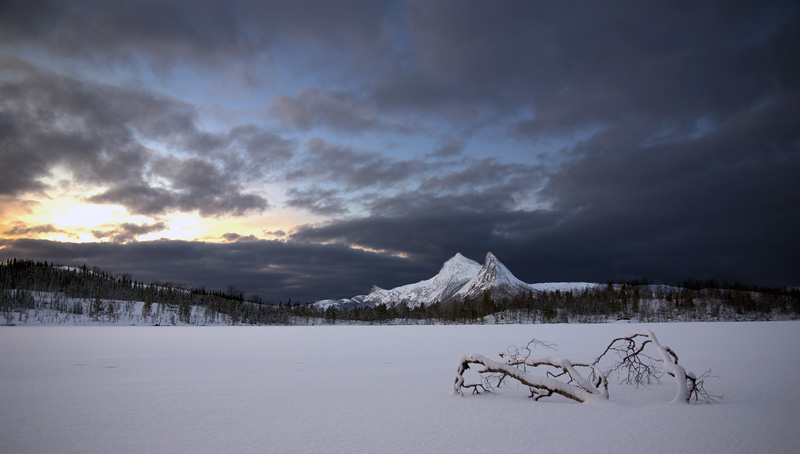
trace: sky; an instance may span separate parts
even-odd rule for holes
[[[386,289],[432,277],[456,252],[480,262],[491,251],[524,282],[650,280],[659,284],[708,279],[771,287],[800,286],[800,5],[794,1],[693,2],[381,1],[11,1],[0,3],[0,259],[19,258],[92,266],[147,282],[162,281],[212,289],[234,288],[267,301],[312,301],[367,293],[373,284]]]

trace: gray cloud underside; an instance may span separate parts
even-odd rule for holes
[[[40,180],[55,159],[110,187],[99,200],[120,201],[141,214],[212,207],[208,214],[242,213],[267,207],[267,201],[233,183],[253,157],[245,142],[270,151],[263,157],[294,187],[287,193],[288,205],[327,215],[340,211],[348,216],[300,228],[281,248],[312,248],[323,264],[342,259],[347,244],[409,254],[407,263],[433,270],[457,250],[477,260],[490,249],[523,280],[602,280],[636,277],[670,280],[711,277],[765,285],[798,285],[800,246],[800,190],[800,58],[800,8],[795,1],[658,3],[632,2],[373,2],[360,3],[246,2],[229,9],[226,2],[198,1],[186,12],[179,3],[141,3],[135,14],[125,15],[108,2],[90,3],[91,15],[85,17],[62,3],[18,2],[0,14],[0,39],[10,45],[37,42],[51,52],[86,61],[128,62],[133,49],[152,66],[186,63],[210,68],[232,59],[270,57],[285,43],[315,51],[309,59],[321,61],[329,51],[341,65],[332,65],[330,79],[347,83],[313,87],[265,101],[265,107],[291,131],[332,130],[353,135],[399,131],[439,131],[440,145],[413,158],[398,158],[380,150],[357,149],[324,137],[305,142],[256,129],[212,135],[198,130],[193,106],[147,93],[103,87],[25,68],[34,78],[2,80],[0,128],[4,158],[12,165],[0,169],[0,194],[47,190]],[[519,165],[500,159],[483,161],[465,156],[473,135],[483,129],[499,129],[530,148],[531,160]],[[399,259],[347,251],[348,264],[365,273],[362,281],[387,286],[404,283],[364,264],[394,269]],[[193,155],[166,166],[131,136],[131,131],[176,144]],[[534,164],[543,140],[581,137],[553,155],[546,167]],[[60,109],[82,122],[86,134],[76,134],[49,116]],[[145,169],[174,184],[167,189],[142,182]],[[232,141],[240,144],[233,159],[220,160],[221,149]],[[316,280],[321,298],[343,294],[323,289],[340,283]],[[207,249],[194,243],[157,243],[182,250]],[[155,114],[150,123],[127,106]],[[62,158],[42,152],[57,143]],[[360,282],[342,296],[364,292]],[[206,246],[215,252],[237,246]],[[52,247],[32,242],[31,251]],[[292,269],[293,259],[277,254]],[[337,242],[329,248],[313,244]]]
[[[12,76],[0,81],[0,150],[5,165],[0,168],[0,194],[15,196],[30,191],[45,191],[49,189],[43,181],[57,166],[63,166],[83,182],[107,187],[105,191],[87,196],[90,202],[122,204],[133,214],[156,215],[171,211],[199,211],[203,216],[238,215],[268,208],[268,201],[261,195],[245,192],[241,183],[246,177],[263,176],[270,168],[291,159],[296,143],[251,125],[240,126],[222,134],[212,134],[198,128],[195,108],[185,103],[148,92],[82,81],[44,71],[20,60],[5,58],[0,64]],[[160,141],[184,152],[186,157],[165,156],[149,148],[144,141]]]
[[[363,151],[330,143],[320,138],[315,138],[309,141],[306,153],[293,169],[286,174],[286,178],[289,182],[316,181],[320,180],[335,182],[344,185],[346,189],[357,190],[369,187],[379,188],[386,188],[418,177],[426,172],[427,164],[418,160],[401,160],[376,152]]]
[[[464,8],[462,2],[416,2],[410,10],[410,24],[419,44],[416,71],[381,85],[388,105],[408,91],[424,90],[427,84],[446,82],[453,90],[437,90],[441,97],[425,97],[424,105],[434,102],[451,102],[448,95],[493,105],[529,107],[533,114],[519,123],[520,132],[531,135],[623,122],[631,118],[645,119],[655,131],[707,116],[714,121],[751,108],[767,99],[778,97],[796,80],[798,65],[792,57],[797,49],[798,6],[792,2],[738,3],[720,7],[711,1],[676,4],[584,2],[577,6],[569,3],[509,2]]]
[[[162,222],[151,224],[144,224],[124,223],[107,230],[95,230],[92,232],[95,238],[102,239],[106,238],[113,242],[124,243],[135,240],[137,236],[155,232],[163,231],[167,226]]]
[[[312,213],[323,215],[340,215],[347,214],[349,210],[345,201],[339,195],[340,191],[335,189],[325,189],[318,187],[312,187],[307,189],[291,188],[287,190],[287,199],[286,204],[291,207],[304,209]]]
[[[293,238],[309,241],[329,241],[441,258],[456,249],[480,258],[485,250],[492,250],[528,281],[581,278],[596,280],[642,277],[675,280],[711,277],[772,285],[797,282],[800,241],[794,232],[800,231],[800,192],[796,188],[800,162],[800,7],[789,2],[739,3],[720,8],[704,1],[686,5],[626,4],[624,8],[589,2],[578,8],[566,4],[511,2],[466,8],[459,2],[418,2],[409,7],[410,26],[419,45],[410,68],[373,85],[370,101],[389,111],[469,111],[476,108],[529,112],[518,116],[507,132],[535,142],[543,137],[592,131],[586,140],[562,152],[561,163],[539,179],[527,179],[549,205],[549,210],[515,210],[498,186],[469,191],[469,183],[481,178],[481,167],[426,180],[418,190],[373,201],[373,216],[302,228]],[[498,176],[510,191],[522,192],[525,182]],[[447,188],[444,196],[434,197],[432,187]],[[466,193],[451,193],[460,180]]]
[[[230,234],[233,243],[211,243],[163,240],[122,244],[112,243],[63,243],[40,240],[0,240],[0,258],[17,257],[51,261],[60,264],[97,266],[115,273],[130,273],[137,279],[149,283],[157,280],[216,290],[224,290],[231,284],[250,295],[256,294],[271,302],[286,301],[290,298],[295,302],[308,302],[328,297],[346,297],[369,291],[371,285],[378,283],[395,283],[420,280],[436,273],[439,265],[428,264],[420,270],[419,263],[360,251],[339,245],[322,245],[246,239]]]
[[[19,222],[15,222],[14,227],[2,233],[15,236],[30,235],[35,235],[51,233],[68,233],[51,224],[35,225],[29,225]]]
[[[346,92],[334,92],[317,87],[302,90],[295,99],[284,96],[278,96],[272,100],[270,107],[270,114],[299,129],[306,130],[319,126],[349,132],[358,132],[367,130],[390,129],[389,125],[381,121],[378,113],[375,109],[368,106],[364,101],[357,98],[355,94]]]
[[[34,42],[55,55],[94,62],[133,65],[142,55],[155,68],[166,68],[173,63],[189,61],[201,65],[219,65],[235,60],[247,59],[279,45],[325,45],[331,47],[356,47],[365,55],[381,55],[388,45],[385,24],[376,19],[386,10],[386,6],[369,1],[350,1],[342,3],[293,1],[251,1],[197,0],[192,2],[134,1],[107,2],[100,0],[65,1],[26,0],[5,2],[0,20],[0,39],[10,45],[23,45]]]
[[[531,110],[531,117],[520,119],[520,132],[534,134],[624,120],[632,114],[646,115],[668,127],[699,112],[716,118],[734,110],[748,108],[776,94],[796,75],[795,53],[798,6],[792,1],[738,2],[721,7],[713,2],[659,5],[647,2],[582,2],[578,5],[508,0],[498,5],[456,1],[362,2],[238,2],[199,0],[188,6],[180,2],[124,2],[82,1],[64,2],[30,1],[9,3],[2,18],[2,38],[9,46],[34,43],[57,55],[79,59],[129,60],[134,53],[161,67],[184,62],[210,65],[274,54],[292,43],[319,54],[334,53],[339,63],[331,70],[354,76],[348,68],[359,68],[359,93],[310,86],[293,98],[277,97],[276,104],[289,103],[297,112],[286,118],[301,127],[340,121],[343,129],[357,129],[379,124],[379,112],[398,109],[450,109],[449,114],[474,107]]]

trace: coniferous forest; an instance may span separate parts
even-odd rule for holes
[[[676,286],[637,281],[622,283],[611,283],[576,291],[528,292],[498,299],[485,292],[482,297],[464,300],[451,299],[426,306],[403,301],[398,304],[354,307],[319,307],[312,302],[266,301],[255,295],[248,296],[232,286],[223,291],[194,288],[167,282],[144,283],[133,279],[129,274],[115,275],[97,268],[57,266],[52,263],[13,259],[0,264],[0,322],[7,324],[58,324],[239,325],[380,324],[565,323],[599,323],[622,320],[632,320],[644,322],[796,319],[800,313],[800,290],[757,288],[711,281],[688,281]]]

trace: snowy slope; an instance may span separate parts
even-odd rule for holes
[[[487,289],[493,297],[512,297],[521,292],[534,291],[532,292],[579,290],[593,287],[601,284],[580,282],[572,283],[556,283],[528,284],[516,278],[510,270],[498,260],[494,253],[488,252],[482,265],[458,253],[446,262],[437,275],[429,279],[387,290],[374,286],[369,294],[335,300],[329,299],[317,301],[316,305],[323,308],[331,306],[349,308],[360,306],[376,306],[382,304],[389,306],[404,302],[413,307],[447,301],[452,298],[480,298]]]
[[[598,283],[578,282],[549,282],[545,283],[528,284],[534,291],[550,292],[561,291],[561,292],[572,291],[579,291],[594,288],[603,285]]]
[[[431,279],[421,281],[417,283],[402,286],[389,290],[376,288],[364,299],[370,304],[377,305],[383,303],[388,305],[395,304],[405,301],[409,306],[428,305],[438,301],[444,301],[452,296],[479,272],[481,265],[474,261],[469,259],[458,253],[444,264],[439,273]]]
[[[154,325],[162,326],[177,325],[233,325],[230,315],[219,313],[202,306],[192,305],[187,318],[182,320],[179,314],[179,306],[166,304],[152,303],[150,311],[144,314],[143,308],[145,303],[141,301],[128,301],[100,299],[103,309],[99,314],[92,315],[93,299],[67,297],[60,293],[46,292],[30,292],[35,307],[25,310],[16,309],[0,313],[0,326],[14,325],[105,326],[115,326]]]
[[[429,305],[439,301],[444,301],[452,296],[482,270],[480,264],[458,253],[446,261],[437,275],[429,279],[387,290],[374,286],[369,294],[346,299],[334,300],[324,300],[316,302],[317,306],[326,307],[332,305],[346,307],[364,305],[376,306],[381,304],[392,305],[405,302],[411,307],[422,305]]]
[[[531,286],[516,278],[507,267],[500,262],[490,251],[486,256],[484,264],[476,275],[457,292],[455,296],[462,299],[475,298],[480,297],[485,291],[489,291],[492,296],[507,296],[512,297],[516,294],[524,291],[533,290]]]

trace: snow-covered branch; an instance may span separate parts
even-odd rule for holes
[[[659,382],[663,373],[674,377],[677,389],[672,402],[689,402],[693,400],[708,403],[714,402],[721,397],[708,394],[704,388],[704,379],[710,376],[710,371],[698,377],[693,372],[687,372],[683,366],[678,364],[678,356],[672,349],[659,343],[658,339],[651,330],[642,330],[629,335],[613,339],[605,350],[592,364],[596,366],[609,354],[613,353],[617,354],[619,359],[606,371],[607,375],[627,373],[622,383],[638,385]],[[657,353],[658,357],[654,357],[645,353],[645,349],[648,345],[652,345],[652,349]],[[662,371],[657,367],[660,362]]]
[[[710,376],[710,371],[698,377],[694,373],[686,371],[683,366],[678,364],[678,356],[671,348],[661,345],[652,331],[644,330],[612,340],[603,353],[592,363],[576,363],[564,358],[542,357],[532,357],[532,347],[543,346],[552,349],[552,345],[534,339],[522,348],[510,347],[507,353],[499,354],[503,361],[496,361],[479,354],[464,355],[460,360],[454,384],[454,394],[463,395],[463,389],[472,389],[472,393],[487,392],[504,385],[507,378],[516,380],[529,388],[533,400],[558,394],[579,402],[608,399],[608,382],[606,377],[611,374],[625,375],[623,383],[638,385],[660,382],[660,377],[665,373],[675,378],[677,389],[673,402],[684,402],[697,401],[711,403],[722,397],[708,394],[704,388],[704,379]],[[482,369],[478,371],[484,383],[465,384],[464,373],[474,364],[482,365]],[[600,362],[611,354],[616,354],[619,358],[605,371],[601,369]],[[543,375],[533,375],[533,370],[547,369]],[[589,369],[586,377],[577,368]],[[652,356],[645,350],[656,350]]]
[[[463,395],[463,388],[472,388],[474,394],[479,388],[486,390],[501,386],[504,380],[509,377],[518,381],[528,387],[534,400],[558,394],[579,402],[608,399],[607,381],[602,371],[592,365],[572,362],[563,358],[552,358],[548,357],[530,358],[530,342],[525,349],[516,349],[508,354],[500,354],[506,362],[494,361],[480,354],[465,355],[460,361],[454,385],[454,393]],[[471,364],[478,364],[484,367],[478,373],[482,375],[491,374],[482,384],[464,384],[464,374]],[[554,373],[548,370],[544,376],[534,375],[527,368],[551,367],[561,372]],[[577,371],[577,367],[588,367],[592,372],[592,380],[587,379]],[[519,355],[522,350],[529,352],[526,356]]]

